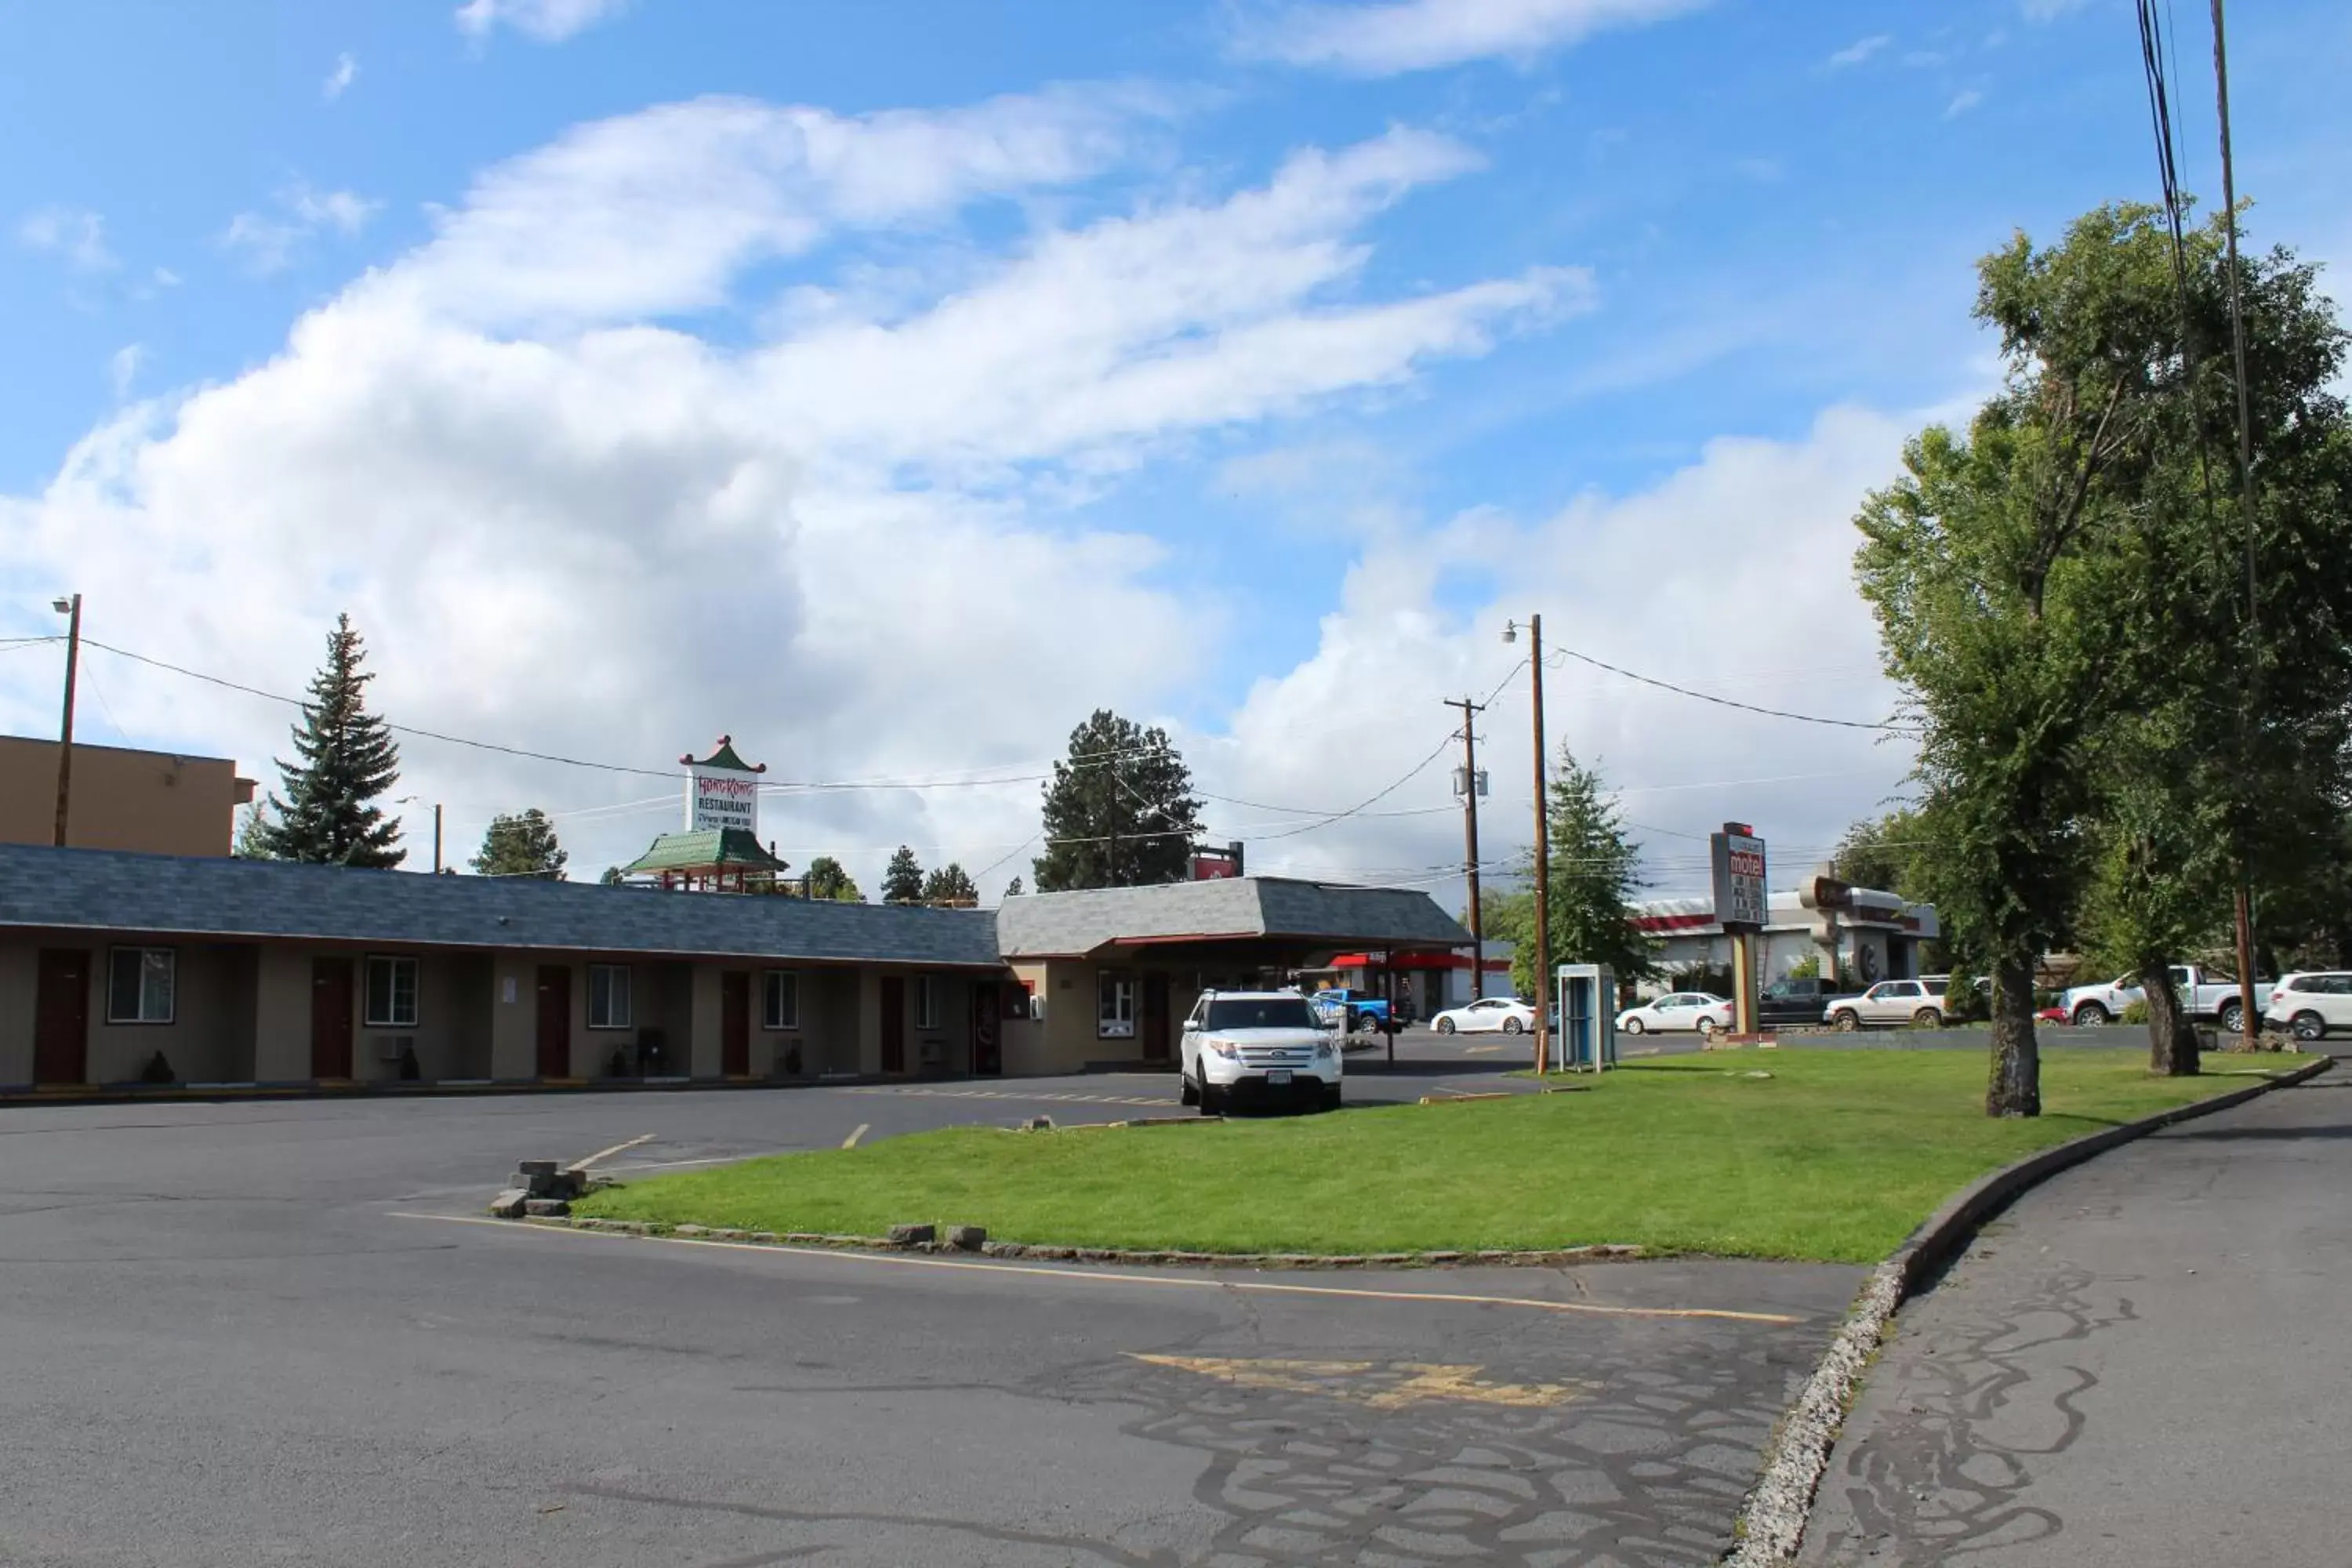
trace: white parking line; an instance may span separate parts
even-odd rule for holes
[[[591,1242],[632,1242],[818,1258],[845,1263],[953,1269],[1071,1279],[1100,1285],[1146,1286],[1410,1302],[1498,1306],[1559,1314],[1669,1320],[1711,1320],[1782,1325],[1802,1322],[1803,1318],[1783,1313],[1695,1307],[1645,1307],[1451,1292],[1398,1290],[1284,1283],[1208,1275],[1183,1276],[830,1249],[582,1230],[483,1217],[389,1210],[386,1217],[485,1226],[513,1234]]]
[[[573,1163],[565,1169],[570,1172],[578,1173],[612,1155],[652,1141],[656,1134],[648,1133],[606,1148]]]

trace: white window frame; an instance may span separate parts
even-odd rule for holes
[[[412,1028],[417,1026],[421,1011],[421,964],[416,957],[387,954],[370,954],[362,967],[362,1026],[370,1028]],[[376,1011],[373,978],[379,964],[392,966],[389,1015],[380,1016]],[[398,977],[404,964],[409,976],[407,1016],[398,1016],[400,997]]]
[[[793,970],[771,969],[763,972],[761,1028],[770,1032],[792,1032],[800,1029],[798,1001],[800,973]],[[780,994],[790,1005],[782,1008],[775,1005]]]
[[[913,1026],[919,1030],[938,1030],[940,1026],[937,978],[930,975],[917,975],[913,982]]]
[[[169,1026],[176,1021],[176,949],[172,947],[121,946],[110,950],[106,988],[106,1017],[109,1025],[142,1026]],[[126,957],[132,958],[139,967],[139,989],[135,1013],[126,1017],[116,1013],[115,967]],[[150,994],[150,959],[162,958],[161,972],[165,978],[160,1016],[152,1016],[150,1005],[155,1000]]]
[[[587,1029],[625,1031],[634,1027],[634,979],[631,966],[625,963],[590,963],[588,967],[587,988]],[[601,975],[606,979],[605,1021],[598,1022],[598,982]],[[618,1001],[620,1005],[615,1017],[611,981],[615,975],[619,981]]]
[[[1137,979],[1133,973],[1106,968],[1097,971],[1097,1038],[1129,1039],[1136,1037]]]

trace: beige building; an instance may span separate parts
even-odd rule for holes
[[[236,808],[254,800],[255,781],[240,777],[233,761],[76,743],[72,750],[68,833],[68,846],[173,855],[226,857],[231,853]],[[60,746],[54,741],[0,735],[0,843],[53,846]]]
[[[1401,950],[1467,944],[1470,936],[1423,892],[1266,877],[1245,877],[1158,886],[1031,895],[1006,900],[996,913],[998,948],[1029,999],[1028,1016],[1004,1024],[1004,1057],[1009,1071],[1065,1072],[1105,1063],[1173,1067],[1178,1026],[1203,990],[1284,986],[1297,972],[1327,967],[1339,952],[1373,948]]]

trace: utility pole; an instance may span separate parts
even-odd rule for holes
[[[1447,700],[1445,705],[1461,709],[1465,717],[1461,735],[1465,747],[1462,788],[1465,803],[1465,862],[1468,899],[1468,921],[1473,944],[1472,998],[1483,998],[1484,960],[1483,921],[1480,906],[1479,855],[1477,829],[1477,805],[1479,776],[1475,762],[1475,714],[1484,711],[1484,707],[1466,697],[1458,700]]]
[[[436,802],[434,808],[433,870],[435,875],[440,875],[443,865],[443,805]]]
[[[2245,668],[2249,692],[2241,717],[2242,734],[2247,731],[2260,700],[2261,670],[2255,566],[2255,489],[2252,468],[2251,404],[2241,298],[2237,208],[2235,200],[2225,39],[2224,0],[2210,0],[2220,147],[2224,204],[2228,292],[2237,406],[2239,473],[2243,531],[2243,568],[2246,616]],[[2254,942],[2251,876],[2242,821],[2234,901],[2236,957],[2241,987],[2242,1042],[2247,1051],[2257,1047],[2262,1016],[2254,994]],[[2252,746],[2248,743],[2242,757],[2242,771],[2252,762]]]
[[[1543,686],[1543,652],[1540,614],[1532,614],[1529,620],[1533,726],[1534,838],[1533,890],[1536,957],[1533,964],[1536,1043],[1535,1064],[1538,1075],[1549,1070],[1550,1033],[1548,1003],[1550,986],[1549,930],[1549,847]]]
[[[79,592],[53,602],[53,608],[68,615],[68,653],[65,678],[54,835],[54,847],[65,847],[68,838],[73,735],[82,596]]]

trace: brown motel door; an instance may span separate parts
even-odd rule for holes
[[[1147,972],[1142,978],[1140,1030],[1143,1060],[1165,1063],[1170,1058],[1169,979],[1164,972]]]
[[[536,1007],[537,1075],[543,1079],[569,1078],[571,1070],[571,1023],[572,1003],[571,970],[565,965],[543,965],[538,970]]]
[[[82,1084],[87,1078],[87,1039],[91,955],[88,950],[42,950],[38,958],[34,1081],[40,1084]]]
[[[310,1076],[315,1079],[347,1079],[352,1076],[353,1039],[353,964],[349,957],[314,957],[311,1016]]]
[[[721,1001],[722,1074],[732,1077],[749,1076],[750,1070],[751,974],[746,972],[728,972],[721,974]]]
[[[903,977],[885,976],[878,981],[877,991],[881,1070],[886,1073],[899,1073],[905,1071],[905,994]]]

